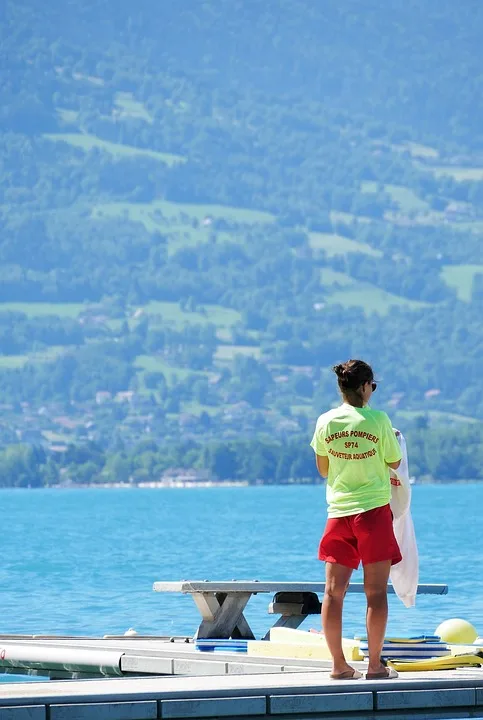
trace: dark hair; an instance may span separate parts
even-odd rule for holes
[[[347,362],[336,365],[332,368],[337,376],[339,388],[343,396],[348,400],[350,404],[356,407],[363,407],[363,399],[359,391],[360,387],[368,382],[372,382],[374,378],[373,370],[370,365],[361,360],[350,359]]]

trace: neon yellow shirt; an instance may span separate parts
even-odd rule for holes
[[[329,468],[327,482],[328,517],[342,517],[364,512],[390,503],[391,491],[389,469],[386,464],[401,460],[402,454],[388,415],[382,411],[374,410],[368,407],[360,408],[345,403],[340,406],[325,413],[318,418],[311,445],[317,455],[329,457]]]

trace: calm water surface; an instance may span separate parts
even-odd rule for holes
[[[191,597],[154,593],[151,586],[154,580],[207,579],[321,580],[324,566],[315,558],[318,542],[325,520],[325,489],[321,486],[134,490],[0,490],[0,520],[2,532],[0,575],[1,633],[92,634],[122,633],[132,626],[140,633],[193,634],[200,618]],[[448,582],[449,596],[418,596],[417,607],[407,610],[395,596],[390,598],[389,632],[409,634],[432,633],[441,621],[454,616],[469,619],[483,636],[483,484],[414,486],[413,513],[420,554],[420,582]],[[364,632],[364,598],[348,595],[345,606],[344,633],[349,636]],[[266,615],[270,596],[264,595],[251,599],[246,614],[257,636],[262,636],[273,618]],[[305,621],[303,628],[320,627],[317,615]],[[362,579],[360,570],[352,576],[355,581]]]

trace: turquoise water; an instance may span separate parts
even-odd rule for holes
[[[325,519],[324,487],[320,486],[272,487],[133,490],[0,490],[0,525],[2,532],[0,574],[0,633],[26,633],[90,635],[122,633],[132,626],[140,633],[192,635],[198,624],[199,615],[190,597],[152,592],[154,580],[213,579],[321,580],[324,566],[316,559],[316,550]],[[396,597],[390,597],[389,632],[409,634],[432,633],[442,620],[457,616],[469,619],[483,636],[483,552],[481,543],[483,516],[483,483],[479,484],[413,487],[413,512],[420,553],[420,582],[446,582],[451,587],[447,597],[420,596],[415,609],[406,609]],[[264,595],[252,598],[245,613],[257,636],[263,635],[274,618],[266,614],[270,596]],[[350,636],[364,631],[364,598],[348,595],[345,606],[344,633]],[[319,627],[319,618],[313,615],[302,627]],[[352,579],[361,580],[360,571]]]

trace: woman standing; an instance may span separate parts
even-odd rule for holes
[[[318,559],[326,562],[326,587],[322,607],[322,623],[325,636],[333,661],[331,677],[335,679],[358,679],[363,676],[347,663],[342,648],[342,617],[343,601],[352,573],[362,561],[367,609],[366,621],[369,653],[369,663],[366,678],[370,680],[397,677],[397,673],[382,663],[381,656],[388,616],[387,586],[391,565],[401,562],[401,554],[394,535],[390,505],[391,489],[389,468],[398,469],[401,459],[401,451],[387,414],[367,407],[371,397],[377,387],[371,366],[361,360],[350,360],[334,367],[343,401],[340,406],[325,413],[318,418],[311,445],[316,454],[316,462],[319,472],[327,481],[328,520],[319,547]]]

